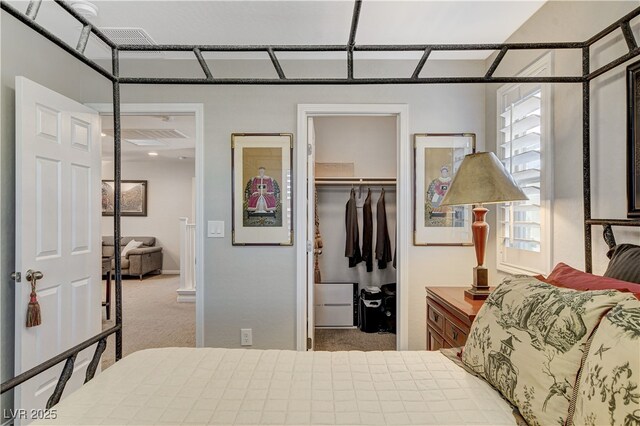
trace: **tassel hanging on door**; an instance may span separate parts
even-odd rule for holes
[[[28,305],[26,326],[29,327],[37,326],[41,324],[41,312],[39,302],[38,303],[35,287],[36,289],[36,280],[34,279],[31,283],[31,287],[30,300]]]

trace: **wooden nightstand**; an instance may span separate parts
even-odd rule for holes
[[[467,287],[427,287],[426,305],[427,311],[427,350],[437,350],[441,348],[447,348],[464,346],[472,323],[485,300],[474,300],[464,297],[464,291]]]

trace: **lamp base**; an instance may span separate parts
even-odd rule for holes
[[[488,269],[482,266],[478,266],[473,268],[473,287],[482,288],[489,288],[488,279]]]
[[[476,288],[472,287],[472,288],[464,291],[464,296],[467,298],[474,300],[484,300],[490,295],[490,291],[488,289],[486,290],[476,290]]]
[[[473,286],[469,289],[464,291],[465,297],[469,298],[473,300],[483,300],[487,298],[490,293],[490,288],[488,284],[488,272],[487,268],[483,267],[474,267],[473,282]]]

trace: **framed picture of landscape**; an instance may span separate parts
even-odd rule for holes
[[[121,216],[147,216],[147,197],[148,185],[146,180],[121,180]],[[102,193],[101,197],[102,203],[102,216],[114,216],[114,200],[115,186],[113,180],[102,180]]]

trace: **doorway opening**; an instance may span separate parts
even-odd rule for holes
[[[306,219],[298,222],[298,350],[406,350],[408,271],[406,263],[410,217],[409,178],[410,149],[408,144],[407,105],[299,105],[298,138],[308,145],[306,154],[298,152],[298,182],[303,182],[296,192],[307,196],[298,197],[298,216]]]
[[[316,247],[314,263],[314,306],[315,350],[396,350],[396,270],[395,253],[396,239],[397,121],[395,116],[325,116],[309,118],[309,124],[314,140],[315,222]]]
[[[123,355],[149,348],[174,347],[193,347],[202,345],[202,287],[199,283],[200,271],[196,266],[196,258],[201,249],[201,241],[198,237],[202,215],[198,213],[202,205],[199,198],[201,169],[202,115],[200,105],[157,105],[122,105],[121,118],[121,212],[121,246],[123,318]],[[102,164],[102,196],[103,304],[102,323],[103,329],[111,327],[114,320],[113,309],[109,304],[115,300],[114,285],[109,286],[114,262],[113,216],[109,214],[113,197],[113,117],[110,106],[94,106],[101,112]],[[109,339],[101,367],[106,368],[114,362],[109,346],[115,343]]]

